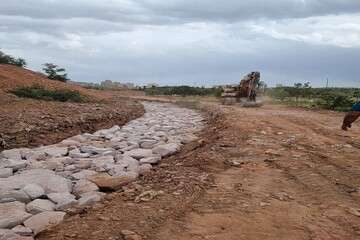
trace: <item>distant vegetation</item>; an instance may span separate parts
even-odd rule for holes
[[[200,87],[180,86],[166,86],[164,87],[158,87],[146,88],[145,91],[146,95],[168,95],[187,96],[220,96],[222,91],[220,88],[210,88]]]
[[[298,83],[292,87],[280,86],[273,88],[267,90],[268,95],[277,101],[291,105],[310,108],[318,108],[341,111],[348,111],[354,103],[360,101],[360,88],[312,88],[309,83],[302,84]]]
[[[85,98],[77,91],[67,90],[66,89],[62,90],[48,90],[44,88],[41,86],[33,85],[35,86],[27,87],[21,87],[11,91],[11,93],[12,93],[19,97],[38,99],[42,100],[53,101],[68,102],[66,101],[73,102],[84,102]]]
[[[21,67],[25,67],[27,63],[26,62],[23,58],[15,58],[0,51],[0,64],[8,64],[17,66]]]
[[[60,68],[60,67],[52,63],[45,63],[44,66],[43,70],[46,74],[49,79],[53,80],[62,81],[60,82],[65,82],[69,80],[67,76],[67,73],[64,72],[67,71],[63,68]]]
[[[100,90],[107,90],[105,88],[100,85],[80,85],[83,87],[87,89]]]

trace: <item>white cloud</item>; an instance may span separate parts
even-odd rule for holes
[[[207,85],[231,82],[237,82],[241,76],[249,71],[258,70],[262,71],[265,81],[271,84],[307,80],[322,82],[325,75],[331,79],[338,79],[338,85],[357,83],[360,70],[354,60],[360,57],[359,41],[360,19],[360,0],[226,0],[220,1],[198,0],[191,1],[181,0],[77,0],[71,1],[49,0],[13,0],[2,2],[0,10],[0,48],[9,53],[26,58],[33,69],[40,69],[43,62],[53,62],[66,68],[73,80],[94,81],[109,79],[132,81],[139,83],[158,81],[163,84],[190,84]]]
[[[360,47],[360,14],[349,14],[347,15],[333,15],[312,17],[300,19],[289,19],[278,21],[263,21],[253,22],[249,24],[249,28],[258,33],[262,33],[270,36],[276,39],[285,40],[290,40],[299,41],[312,44],[324,45],[332,45],[345,48]]]

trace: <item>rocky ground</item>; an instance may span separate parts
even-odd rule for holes
[[[199,135],[200,139],[185,145],[179,153],[164,160],[156,167],[119,191],[107,195],[104,201],[66,219],[58,226],[40,234],[38,238],[43,240],[78,239],[83,240],[94,239],[142,239],[155,240],[168,239],[185,240],[216,239],[245,240],[314,239],[355,240],[360,238],[359,172],[360,168],[360,128],[357,122],[348,133],[340,130],[343,114],[325,111],[310,111],[279,106],[267,105],[261,108],[247,109],[232,106],[226,107],[210,106],[211,113],[206,129]]]
[[[151,103],[143,103],[146,111],[144,116],[134,120],[122,127],[116,125],[109,129],[100,130],[92,134],[88,133],[75,136],[64,140],[57,144],[30,149],[25,148],[6,150],[1,153],[0,168],[0,229],[0,236],[4,236],[25,239],[30,239],[51,225],[56,224],[62,221],[66,213],[76,213],[82,210],[87,206],[98,202],[105,196],[105,192],[117,191],[126,185],[136,180],[139,176],[150,172],[153,164],[158,164],[162,158],[167,157],[179,151],[181,146],[197,139],[194,134],[204,127],[203,119],[200,114],[192,110],[181,108],[171,104]],[[137,201],[154,197],[162,192],[148,191],[137,197]]]

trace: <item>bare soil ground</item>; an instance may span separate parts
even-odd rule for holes
[[[349,132],[340,131],[340,127],[343,114],[324,111],[311,111],[270,105],[260,108],[245,109],[232,106],[221,107],[210,104],[209,126],[202,134],[202,140],[188,144],[180,153],[165,160],[151,173],[128,186],[122,191],[109,194],[104,202],[70,217],[58,226],[40,235],[38,239],[108,239],[124,239],[120,230],[132,230],[144,239],[155,240],[187,240],[218,239],[237,240],[280,239],[355,240],[360,238],[360,125],[358,121]],[[139,202],[135,199],[142,193],[149,190],[160,195]]]

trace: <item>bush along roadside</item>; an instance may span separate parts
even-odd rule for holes
[[[36,99],[50,101],[71,102],[85,102],[86,98],[79,93],[78,91],[74,91],[65,89],[61,90],[48,90],[41,86],[33,85],[35,86],[27,87],[21,87],[11,91],[13,94],[19,97]]]
[[[267,94],[269,96],[276,101],[282,103],[294,106],[309,108],[324,109],[339,111],[348,111],[351,109],[352,105],[360,101],[360,88],[312,88],[307,86],[303,87],[296,87],[279,87],[268,89]]]

